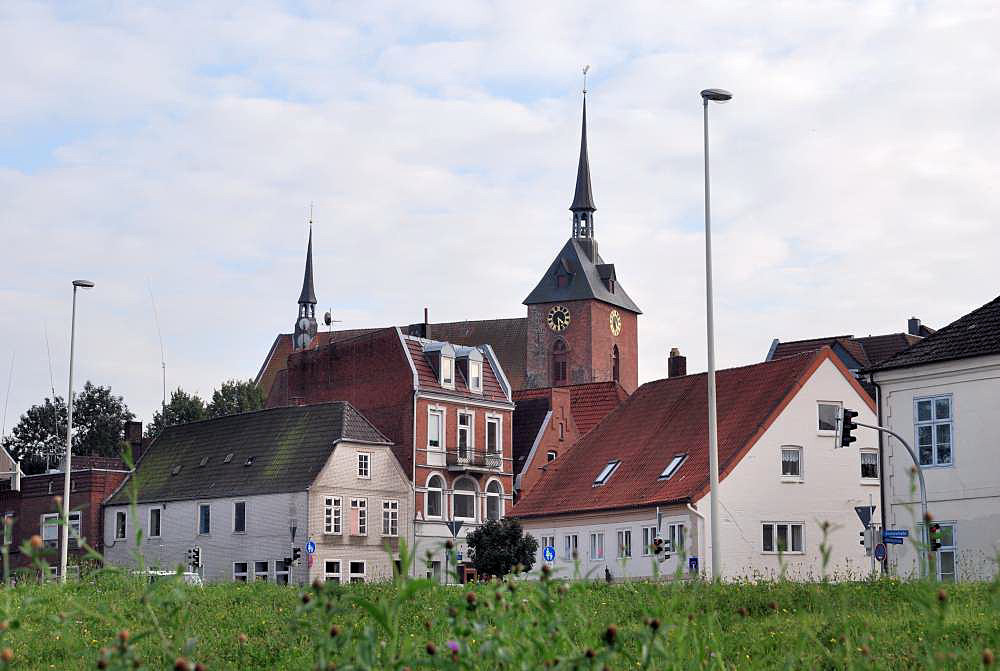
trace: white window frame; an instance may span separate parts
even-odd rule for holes
[[[555,535],[541,535],[539,545],[539,552],[542,553],[545,547],[551,546],[555,550]],[[544,561],[544,556],[540,554],[540,555]]]
[[[427,450],[435,452],[444,452],[446,449],[445,428],[446,412],[444,408],[436,407],[428,407],[427,441]],[[439,428],[438,433],[438,439],[439,445],[434,447],[431,443],[431,433],[430,429],[432,416],[437,418]]]
[[[233,562],[233,582],[248,582],[249,578],[250,563],[246,561],[240,562]],[[242,571],[237,569],[242,565]]]
[[[6,511],[3,520],[4,525],[3,536],[3,545],[11,545],[13,541],[13,527],[15,514],[14,511]]]
[[[642,547],[641,556],[646,557],[652,556],[652,546],[655,540],[658,536],[657,527],[652,525],[642,527]]]
[[[469,389],[474,392],[478,393],[482,393],[483,389],[483,373],[484,367],[482,361],[477,361],[470,358],[468,362],[469,377],[468,378]],[[473,375],[473,369],[478,367],[478,375]],[[478,378],[478,385],[472,383]]]
[[[573,553],[576,552],[576,559],[580,558],[578,546],[579,535],[576,533],[564,535],[565,559],[570,561],[574,560]]]
[[[879,484],[880,480],[881,467],[878,449],[872,448],[861,448],[859,451],[859,476],[862,484]],[[864,459],[864,455],[873,455],[875,459],[876,476],[872,477],[868,477],[863,475]]]
[[[366,582],[367,572],[367,564],[366,560],[348,560],[348,571],[349,583],[362,582],[360,583]],[[354,571],[354,564],[360,564],[363,570],[359,573]],[[361,578],[358,580],[355,578]]]
[[[358,531],[357,536],[367,536],[367,524],[368,520],[367,515],[367,498],[363,497],[359,497],[350,499],[351,510],[359,510],[358,517]],[[351,535],[355,535],[353,530],[353,526],[352,524]]]
[[[610,479],[619,467],[621,463],[620,459],[615,459],[608,462],[596,476],[592,486],[596,487],[605,485]]]
[[[921,463],[921,468],[949,468],[954,466],[955,456],[954,399],[951,393],[926,396],[913,397],[914,444],[919,459],[921,454],[919,434],[922,427],[931,427],[931,453],[932,461],[928,464]],[[950,461],[941,463],[938,458],[939,446],[937,428],[946,424],[949,428],[950,444]],[[948,399],[949,415],[948,419],[936,419],[937,400]],[[918,406],[919,402],[930,402],[932,411],[930,420],[919,421]]]
[[[360,451],[357,454],[357,477],[361,479],[371,479],[371,463],[372,453],[368,452]]]
[[[679,469],[683,465],[687,458],[687,453],[673,455],[671,460],[660,474],[658,479],[663,480],[669,480]]]
[[[455,389],[455,376],[456,362],[455,357],[447,356],[442,353],[440,356],[439,375],[439,382],[442,387],[449,389]],[[446,369],[450,370],[450,379],[446,374]]]
[[[253,572],[254,582],[260,581],[263,582],[268,582],[270,579],[269,562],[265,560],[261,561],[255,561],[253,563]],[[260,571],[260,565],[263,564],[263,572]]]
[[[487,454],[498,455],[503,455],[503,420],[502,416],[493,414],[486,414],[486,426],[484,452]],[[495,426],[495,450],[491,450],[490,445],[490,425]]]
[[[604,531],[590,531],[590,559],[592,562],[603,561],[605,557],[604,550]]]
[[[243,535],[247,533],[248,513],[248,506],[246,500],[233,501],[232,533]],[[237,530],[236,526],[237,518],[237,506],[241,504],[243,505],[243,530]]]
[[[324,535],[343,535],[343,499],[339,496],[324,496]]]
[[[950,527],[952,537],[950,546],[942,544],[941,548],[936,551],[935,566],[937,580],[940,582],[944,581],[942,570],[941,557],[942,553],[952,553],[952,565],[953,569],[951,582],[957,582],[959,579],[959,571],[957,549],[958,549],[957,536],[957,522],[953,521],[936,523],[941,527]]]
[[[617,559],[630,559],[632,556],[632,532],[631,528],[625,528],[616,530],[617,544]]]
[[[455,520],[474,523],[477,521],[479,494],[478,488],[474,480],[468,477],[461,477],[452,483],[452,518]],[[456,496],[471,496],[473,500],[472,503],[472,517],[459,516],[458,511]],[[464,480],[471,483],[473,488],[470,494],[468,490],[459,490],[457,487],[458,483]],[[459,491],[464,493],[458,494]]]
[[[428,519],[443,519],[446,517],[445,508],[445,498],[444,493],[446,485],[446,479],[441,475],[437,473],[433,473],[429,476],[425,486],[424,507],[424,516]],[[438,501],[439,515],[434,515],[430,514],[429,507],[430,494],[433,492],[437,493],[438,497]],[[436,487],[431,487],[431,482],[435,477],[439,478],[441,483],[440,488]]]
[[[153,506],[148,509],[147,516],[147,534],[149,539],[157,538],[161,538],[162,534],[162,526],[163,508],[159,506]],[[158,529],[158,533],[153,534],[153,522],[154,512],[157,513]],[[120,540],[117,537],[116,540]]]
[[[475,444],[475,433],[474,429],[475,423],[475,415],[473,411],[463,408],[457,412],[456,429],[456,452],[461,460],[466,460],[471,459]],[[462,445],[462,436],[464,432],[466,436],[466,443],[465,447],[466,453],[464,457],[461,455]],[[470,422],[466,425],[462,426],[462,421],[463,417],[467,417]]]
[[[399,534],[398,528],[399,512],[399,500],[383,500],[382,511],[382,537],[397,537]]]
[[[843,405],[842,401],[838,401],[818,400],[816,407],[816,425],[817,435],[824,436],[833,436],[836,434],[837,422],[836,418],[840,416]],[[825,405],[834,406],[836,407],[836,411],[834,423],[834,428],[829,430],[820,428],[820,422],[821,416],[820,407]]]
[[[114,541],[126,540],[128,533],[127,527],[128,525],[128,519],[127,511],[121,510],[117,510],[115,514]],[[122,524],[118,524],[120,520]]]
[[[337,559],[332,560],[325,560],[323,565],[324,571],[324,581],[340,583],[342,582],[342,576],[343,560]],[[332,567],[336,570],[331,571]]]
[[[199,503],[196,508],[197,512],[196,517],[196,535],[201,536],[206,536],[211,535],[211,503]],[[204,508],[208,508],[208,527],[207,531],[202,532],[202,511]]]
[[[789,548],[779,552],[784,555],[800,555],[805,554],[806,541],[805,536],[805,523],[801,521],[767,521],[761,523],[761,537],[762,543],[761,548],[761,554],[771,554],[775,555],[779,554],[778,531],[779,526],[788,526],[788,536],[789,546],[794,538],[793,527],[797,526],[801,528],[801,548],[797,550]],[[763,527],[771,527],[772,550],[767,550],[764,548],[763,537]]]
[[[284,563],[283,559],[277,559],[273,561],[274,567],[274,582],[277,584],[283,584],[285,585],[290,584],[290,567]]]
[[[57,545],[61,534],[61,526],[58,521],[63,517],[61,512],[42,514],[40,522],[41,535],[44,542]],[[71,511],[69,515],[69,528],[68,539],[71,541],[82,537],[82,516],[81,511]],[[54,533],[54,539],[46,536],[51,533]]]
[[[665,538],[668,544],[669,551],[673,553],[678,553],[683,550],[686,540],[686,531],[685,524],[680,522],[674,522],[667,525]]]
[[[546,454],[546,461],[549,462],[554,461],[557,457],[559,453],[555,450],[548,450]]]
[[[804,479],[804,450],[802,446],[794,445],[782,445],[779,449],[779,465],[780,477],[783,482],[802,482]],[[797,461],[798,467],[798,474],[784,474],[784,455],[785,451],[793,451],[797,453],[798,457]]]
[[[503,518],[505,512],[503,484],[499,480],[493,479],[486,483],[485,495],[486,505],[484,521],[494,519],[498,520]],[[497,508],[498,514],[496,518],[490,518],[489,513],[490,499],[496,499],[497,503]],[[495,484],[499,488],[499,493],[490,493],[490,487]]]

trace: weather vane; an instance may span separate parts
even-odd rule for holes
[[[313,222],[313,209],[314,205],[312,201],[310,202],[309,223],[311,226]]]
[[[583,74],[583,94],[586,95],[587,91],[587,84],[586,86],[587,75],[590,68],[590,64],[584,66],[582,70]]]

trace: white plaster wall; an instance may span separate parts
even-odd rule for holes
[[[1000,414],[1000,355],[938,363],[879,373],[875,379],[880,388],[884,423],[916,446],[914,422],[914,398],[951,393],[953,417],[953,465],[923,468],[930,512],[937,521],[956,523],[958,580],[988,579],[997,573],[996,559],[1000,549],[1000,447],[994,422]],[[911,471],[913,463],[905,448],[894,439],[889,439],[885,445],[888,460],[885,483],[889,504],[889,523],[897,528],[908,528],[912,537],[918,533],[916,525],[920,515],[919,498]],[[917,572],[917,555],[913,544],[890,546],[890,564],[900,575],[909,576]]]

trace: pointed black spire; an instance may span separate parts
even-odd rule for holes
[[[310,227],[305,268],[302,290],[298,301],[299,305],[306,304],[316,305],[317,301],[314,290],[313,275],[312,248],[312,227],[310,221]]]
[[[570,210],[575,213],[582,212],[594,212],[596,208],[593,201],[587,142],[586,101],[586,92],[584,92],[581,143],[578,168],[574,198]]]
[[[312,249],[312,222],[310,216],[310,229],[302,291],[298,300],[298,315],[296,319],[293,335],[293,349],[298,350],[305,349],[310,346],[317,332],[318,326],[315,317],[315,306],[317,302],[314,289],[313,278]]]

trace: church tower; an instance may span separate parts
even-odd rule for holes
[[[317,333],[317,322],[315,316],[315,307],[317,302],[314,289],[313,278],[312,245],[312,225],[310,220],[310,227],[304,275],[302,288],[298,302],[298,315],[294,326],[293,343],[294,350],[307,349]]]
[[[570,209],[572,216],[572,234],[535,288],[523,302],[528,308],[528,338],[526,368],[527,387],[550,387],[593,382],[618,381],[629,394],[638,387],[638,347],[637,318],[641,311],[618,283],[614,264],[605,263],[599,254],[594,231],[595,208],[592,191],[587,140],[586,88],[584,94],[580,152],[574,197]]]

